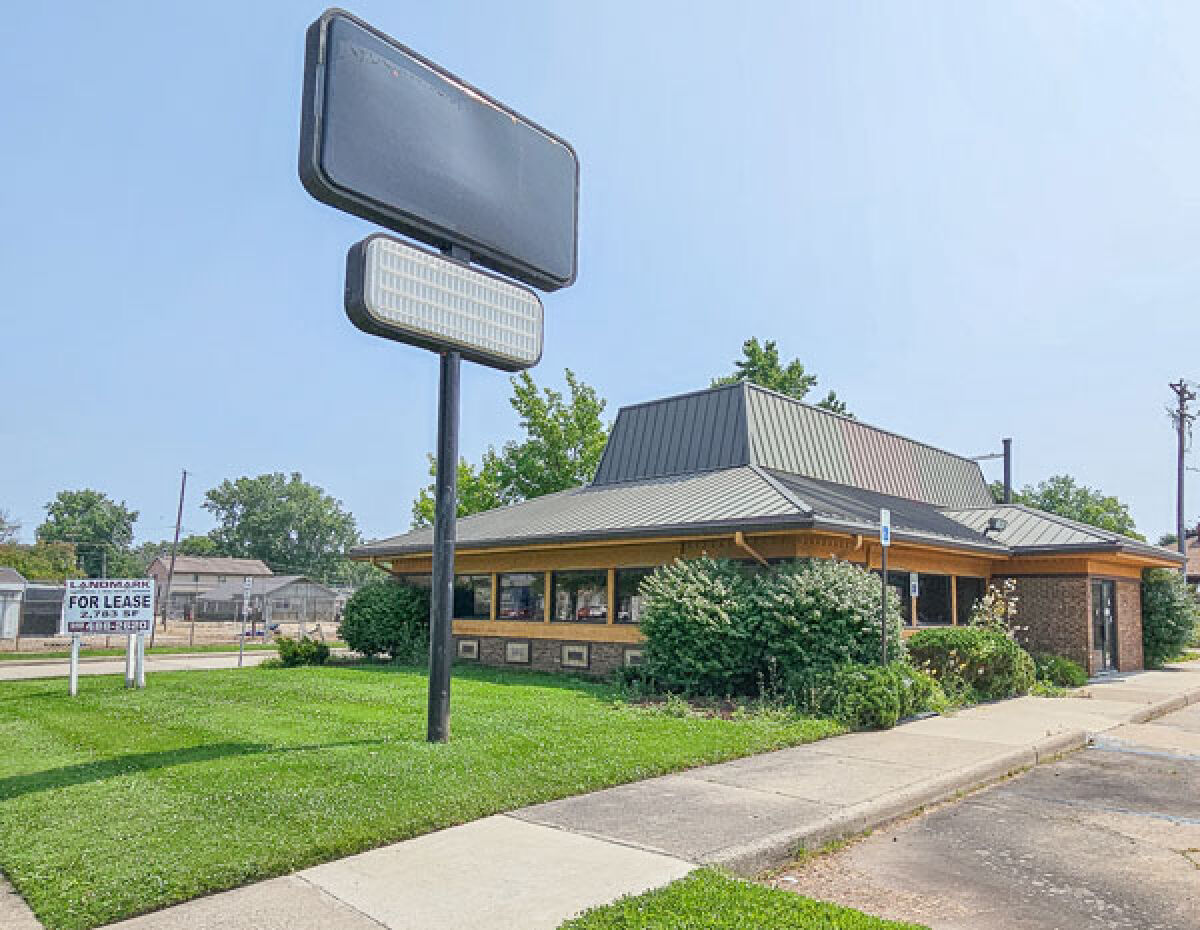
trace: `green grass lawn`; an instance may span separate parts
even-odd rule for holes
[[[0,683],[0,867],[49,928],[84,928],[505,810],[688,767],[809,741],[838,732],[832,722],[763,715],[731,720],[671,716],[630,707],[605,686],[565,678],[473,668],[455,669],[451,742],[447,746],[424,743],[426,680],[423,672],[380,665],[358,667],[200,671],[152,674],[144,691],[126,691],[120,675],[84,678],[78,699],[69,699],[62,679]]]
[[[563,924],[559,930],[929,930],[914,924],[900,923],[869,916],[857,911],[814,900],[792,893],[733,879],[711,870],[700,870],[661,889],[595,909]]]
[[[159,655],[205,653],[218,653],[239,652],[238,643],[222,644],[175,645],[146,647],[146,655]],[[55,650],[53,651],[0,652],[0,661],[24,661],[53,658],[60,659],[69,658],[69,650]],[[123,645],[119,647],[105,648],[81,648],[80,656],[84,658],[91,657],[124,656],[127,648]],[[275,643],[247,642],[244,650],[249,651],[276,650]],[[345,643],[340,641],[328,641],[330,648],[345,648]]]

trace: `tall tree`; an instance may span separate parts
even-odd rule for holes
[[[466,515],[582,485],[593,478],[607,440],[608,428],[602,417],[606,402],[568,368],[565,372],[567,392],[538,387],[527,371],[511,379],[514,392],[509,402],[519,416],[524,438],[506,442],[499,453],[489,447],[478,467],[460,461],[458,473],[459,487],[458,516]],[[413,525],[421,526],[433,523],[434,482],[421,490],[413,505]],[[430,476],[436,475],[436,460],[430,456]]]
[[[38,541],[31,545],[16,543],[0,543],[0,566],[13,568],[29,581],[62,583],[66,578],[78,578],[84,574],[77,565],[76,549],[71,543]]]
[[[85,489],[77,491],[62,491],[46,506],[47,518],[37,529],[37,539],[49,542],[70,542],[76,546],[81,566],[87,577],[100,577],[105,569],[111,578],[128,574],[135,566],[130,549],[133,537],[133,527],[139,514],[125,506],[124,502],[117,503],[102,492]]]
[[[216,542],[210,536],[193,534],[180,539],[177,554],[187,556],[217,556],[222,554]],[[133,549],[133,553],[141,567],[140,574],[157,558],[169,559],[172,544],[169,540],[142,543]]]
[[[221,552],[233,557],[259,558],[279,574],[303,574],[320,581],[336,581],[345,577],[349,569],[345,557],[346,550],[360,542],[360,537],[353,516],[343,509],[342,503],[293,472],[290,476],[278,472],[224,482],[207,492],[203,507],[215,516],[218,526],[209,534]]]
[[[501,480],[498,471],[499,459],[493,449],[489,448],[484,454],[482,464],[477,469],[464,459],[459,462],[457,477],[457,515],[460,517],[501,506],[506,502],[502,496]],[[433,523],[435,511],[435,482],[421,489],[412,507],[413,527],[429,526]],[[436,478],[436,457],[428,455],[430,478]]]
[[[784,366],[776,342],[771,339],[762,344],[755,336],[743,342],[741,359],[735,360],[733,374],[714,379],[711,383],[713,387],[745,381],[803,400],[818,383],[817,376],[808,372],[799,360],[795,358]],[[815,405],[835,413],[853,418],[845,403],[832,390]]]
[[[1077,483],[1070,475],[1056,475],[1036,485],[1027,485],[1018,491],[1014,490],[1013,501],[1018,503],[1139,540],[1145,540],[1138,532],[1127,505],[1114,496],[1106,495],[1100,491]],[[993,486],[994,496],[997,489]]]

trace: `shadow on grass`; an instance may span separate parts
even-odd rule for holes
[[[353,740],[297,746],[277,746],[258,743],[228,742],[132,754],[0,778],[0,802],[25,795],[106,780],[114,777],[227,758],[265,754],[280,754],[355,746],[378,745],[386,741],[375,740]]]

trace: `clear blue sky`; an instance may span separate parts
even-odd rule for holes
[[[1153,536],[1174,526],[1173,434],[1164,412],[1168,381],[1200,371],[1200,7],[1183,3],[520,3],[361,3],[353,11],[573,142],[582,160],[579,282],[547,298],[546,354],[534,377],[558,385],[568,365],[618,406],[699,387],[728,370],[745,337],[775,338],[868,421],[970,456],[1014,436],[1019,485],[1063,471],[1130,502],[1141,531]],[[201,492],[229,476],[297,470],[345,502],[368,537],[403,531],[435,437],[436,356],[359,334],[341,311],[344,250],[373,227],[310,200],[295,175],[303,32],[322,7],[292,1],[225,6],[180,3],[18,4],[4,14],[4,144],[0,148],[0,389],[0,502],[32,533],[56,490],[93,486],[139,510],[138,540],[169,537],[181,467],[192,471],[185,531],[208,530]],[[516,434],[504,374],[466,366],[462,442],[468,458]],[[1200,480],[1191,477],[1189,517],[1200,515]]]

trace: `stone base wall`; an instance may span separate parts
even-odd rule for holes
[[[1117,663],[1119,671],[1124,672],[1140,670],[1144,666],[1141,590],[1141,582],[1132,580],[1118,580],[1115,585],[1116,603],[1117,647]]]
[[[455,635],[455,661],[464,662],[474,661],[484,665],[516,669],[529,669],[548,672],[562,672],[598,678],[606,678],[625,665],[627,651],[640,655],[641,647],[622,643],[608,643],[571,640]],[[583,648],[586,654],[586,666],[564,663],[564,647]],[[459,642],[478,642],[478,659],[462,658]],[[528,661],[510,661],[509,643],[516,644],[515,652],[527,654]]]

